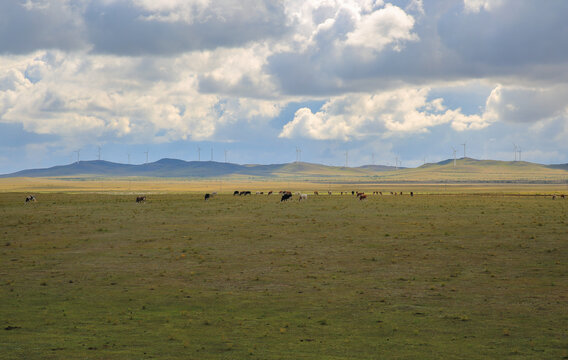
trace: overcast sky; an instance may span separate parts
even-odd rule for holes
[[[404,167],[453,158],[453,152],[478,159],[523,160],[548,164],[568,163],[568,1],[562,0],[384,0],[4,0],[0,2],[0,173],[58,165],[98,158],[109,161],[134,164],[157,160],[164,157],[267,164],[295,161],[301,153],[301,161],[338,165],[357,166],[371,163],[393,165],[397,157]]]

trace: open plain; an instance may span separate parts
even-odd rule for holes
[[[415,185],[329,185],[324,188],[298,183],[238,183],[202,182],[190,189],[163,183],[92,181],[90,188],[85,182],[40,182],[30,184],[4,182],[0,200],[0,280],[0,359],[146,359],[360,359],[383,358],[410,359],[468,358],[559,359],[568,358],[568,216],[568,201],[551,195],[566,193],[566,185],[481,186]],[[267,195],[265,191],[291,188],[309,194],[307,201],[280,202],[279,194]],[[23,203],[30,190],[43,186],[32,203]],[[351,195],[350,190],[363,190],[370,196],[362,202]],[[232,190],[252,190],[252,196],[232,196]],[[206,202],[203,197],[205,190],[222,191]],[[148,195],[146,203],[135,203],[136,193]],[[383,196],[370,194],[382,190]],[[395,190],[404,195],[390,195]]]

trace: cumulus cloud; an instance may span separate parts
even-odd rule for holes
[[[354,31],[349,33],[345,42],[346,45],[365,47],[369,47],[376,51],[380,51],[386,46],[390,44],[394,44],[393,48],[399,52],[401,44],[405,41],[410,41],[418,39],[417,35],[411,31],[414,25],[414,19],[400,8],[387,3],[386,7],[362,16],[361,17]]]
[[[443,124],[450,124],[455,130],[460,131],[471,129],[481,129],[490,125],[495,119],[492,112],[487,112],[481,115],[464,115],[460,109],[447,109],[443,104],[443,99],[439,98],[427,100],[429,89],[425,88],[405,88],[392,91],[370,94],[353,94],[332,98],[322,106],[321,110],[314,114],[309,108],[298,109],[293,120],[284,126],[279,136],[285,138],[303,137],[324,140],[336,139],[340,140],[361,139],[371,136],[389,137],[395,134],[402,134],[423,133],[436,126]]]
[[[225,124],[244,119],[263,119],[276,116],[280,109],[280,104],[265,100],[226,97],[213,94],[198,93],[197,73],[185,68],[185,63],[192,60],[176,61],[167,60],[147,63],[139,58],[122,58],[120,62],[113,58],[104,56],[84,58],[80,56],[69,56],[54,51],[16,62],[7,71],[0,71],[0,123],[21,123],[26,131],[42,134],[57,134],[65,138],[98,139],[122,139],[128,142],[166,142],[180,140],[213,138],[218,128]],[[131,69],[139,67],[142,62],[148,72],[159,72],[161,67],[178,71],[177,76],[167,81],[155,81],[151,78],[108,77],[108,74],[128,74]],[[28,76],[32,73],[33,82]]]
[[[568,105],[565,100],[568,96],[568,85],[559,85],[547,88],[530,87],[520,86],[503,86],[499,85],[493,91],[488,100],[487,106],[494,116],[502,121],[514,123],[525,123],[530,124],[560,118],[568,118]]]

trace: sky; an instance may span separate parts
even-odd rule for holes
[[[519,160],[548,164],[568,163],[568,0],[342,0],[5,0],[0,2],[0,173],[100,159],[120,163],[140,164],[165,158],[255,164],[289,163],[298,160],[335,166],[376,164],[412,167],[465,155],[476,159]]]

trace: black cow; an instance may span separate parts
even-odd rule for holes
[[[139,196],[136,198],[136,202],[138,203],[147,201],[146,200],[146,196]]]
[[[281,202],[282,202],[287,200],[291,198],[292,198],[292,196],[291,192],[286,192],[282,195]]]
[[[235,191],[234,191],[233,195],[236,196],[234,195],[238,195],[241,193],[237,190]]]
[[[207,193],[206,193],[204,197],[204,200],[207,200],[211,198],[211,194]]]
[[[35,202],[36,200],[35,196],[31,195],[30,195],[26,197],[25,201],[26,203],[29,202]]]

